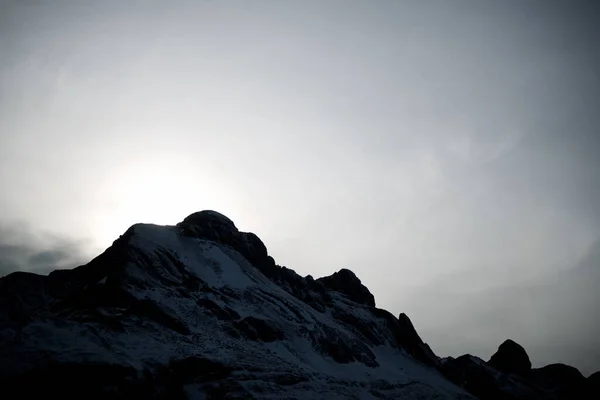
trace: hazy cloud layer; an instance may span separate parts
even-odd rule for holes
[[[97,255],[134,222],[175,223],[196,210],[215,209],[230,217],[240,229],[257,232],[278,262],[313,277],[327,275],[343,267],[352,269],[373,292],[380,307],[409,314],[424,337],[440,355],[470,353],[487,358],[507,336],[530,349],[534,365],[565,359],[587,373],[600,369],[594,347],[598,323],[589,311],[598,300],[593,286],[599,266],[594,249],[600,239],[600,22],[600,1],[374,1],[346,0],[286,2],[272,0],[242,1],[84,1],[0,2],[0,222],[17,219],[29,222],[33,232],[52,232],[61,237],[92,238],[80,246],[82,254]],[[2,268],[44,268],[68,263],[72,241],[32,246],[11,233],[3,236]],[[579,267],[588,256],[590,276]]]
[[[56,269],[64,269],[73,268],[86,262],[90,259],[85,253],[85,242],[81,240],[73,240],[52,234],[36,231],[29,227],[6,223],[0,225],[0,277],[15,271],[29,271],[41,274],[47,274]]]

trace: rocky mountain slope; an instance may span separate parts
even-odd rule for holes
[[[0,279],[0,382],[4,399],[41,395],[68,398],[227,399],[470,399],[558,399],[570,394],[587,396],[588,391],[598,390],[598,378],[594,375],[587,379],[571,367],[556,365],[532,371],[527,355],[512,342],[505,343],[488,363],[471,356],[440,359],[420,338],[407,315],[396,316],[377,308],[372,294],[351,271],[343,269],[325,278],[301,277],[291,270],[277,265],[257,235],[238,231],[231,219],[211,210],[194,213],[175,226],[134,225],[103,253],[85,265],[69,270],[56,270],[46,276],[18,271]]]

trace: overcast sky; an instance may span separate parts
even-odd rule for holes
[[[175,224],[194,211],[211,208],[232,218],[241,230],[258,233],[278,263],[317,278],[345,267],[354,271],[375,295],[378,306],[397,314],[405,311],[438,356],[474,354],[487,360],[508,336],[526,347],[535,366],[556,362],[571,363],[587,375],[600,367],[600,169],[600,1],[449,1],[375,0],[131,1],[0,1],[0,275],[18,269],[41,271],[74,266],[98,254],[135,222]]]

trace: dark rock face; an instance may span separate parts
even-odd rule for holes
[[[332,304],[332,299],[330,294],[323,284],[313,279],[307,279],[302,277],[292,270],[283,266],[276,265],[274,260],[269,256],[269,262],[257,268],[268,278],[297,299],[307,304],[317,311],[322,312],[326,310],[327,306]]]
[[[482,400],[567,400],[571,399],[590,400],[600,398],[600,391],[575,368],[561,364],[553,364],[537,369],[531,369],[531,364],[523,348],[512,340],[507,340],[499,348],[490,361],[486,362],[470,355],[465,355],[455,359],[449,358],[442,360],[442,372],[451,380]]]
[[[200,229],[204,228],[217,233],[221,232],[227,234],[227,232],[236,232],[238,231],[233,221],[224,215],[212,210],[205,210],[196,212],[186,217],[182,222],[182,224],[186,224],[197,227]]]
[[[438,358],[427,344],[423,342],[421,338],[418,334],[407,314],[401,313],[398,319],[399,323],[398,336],[398,340],[401,347],[405,349],[416,358],[425,363],[431,365],[438,365]]]
[[[370,292],[361,282],[352,271],[346,269],[342,269],[330,276],[317,279],[317,281],[323,284],[325,288],[332,290],[337,291],[346,295],[352,300],[360,304],[363,304],[375,307],[374,297]]]
[[[270,263],[273,260],[268,255],[266,247],[254,233],[239,232],[234,223],[230,219],[219,213],[211,210],[205,210],[190,215],[177,225],[182,231],[184,235],[210,240],[226,245],[230,246],[241,254],[251,263],[257,267]]]
[[[504,397],[501,389],[495,377],[493,369],[486,367],[482,361],[470,355],[464,355],[454,359],[449,359],[444,362],[444,368],[446,372],[446,376],[454,382],[464,388],[471,393],[481,399],[488,399],[493,400],[507,398],[509,397]]]
[[[227,378],[232,373],[233,369],[219,362],[199,356],[192,356],[181,359],[171,360],[169,364],[169,368],[173,375],[178,377],[181,381],[189,383],[194,382],[200,382],[215,381]]]
[[[544,388],[559,399],[570,399],[574,398],[581,399],[593,398],[588,396],[588,391],[591,395],[592,388],[588,386],[588,382],[584,376],[575,368],[564,364],[551,364],[544,367],[532,370],[532,381]]]
[[[254,341],[271,342],[284,339],[284,333],[264,320],[252,316],[248,316],[234,323],[234,325],[242,335]]]
[[[600,393],[600,371],[594,373],[587,378],[589,384],[592,391],[599,393]]]
[[[198,299],[196,303],[206,311],[213,315],[220,320],[235,320],[240,319],[239,314],[234,310],[228,307],[223,307],[223,308],[210,299],[202,298]]]
[[[100,399],[117,399],[142,398],[171,399],[182,400],[187,398],[178,386],[172,382],[173,378],[166,376],[156,376],[152,379],[140,376],[134,368],[111,364],[90,363],[86,364],[65,362],[67,363],[54,363],[40,366],[23,374],[0,380],[6,398],[34,398],[43,393],[65,399],[85,398]]]
[[[316,336],[313,340],[315,343],[315,349],[320,353],[330,357],[340,364],[347,364],[355,361],[364,364],[369,367],[373,368],[379,366],[375,356],[369,348],[364,342],[345,336],[341,335],[337,332],[329,328],[324,328],[324,334]]]
[[[528,373],[531,369],[531,362],[525,350],[522,346],[511,340],[508,339],[500,345],[496,353],[492,356],[488,362],[488,364],[502,371],[512,373],[524,375]]]

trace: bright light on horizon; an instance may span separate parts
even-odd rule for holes
[[[102,185],[106,201],[102,211],[92,217],[92,239],[96,247],[106,248],[121,234],[132,225],[138,223],[147,223],[159,225],[174,225],[181,221],[188,215],[202,209],[214,209],[220,212],[236,213],[236,195],[232,186],[227,184],[227,179],[213,170],[201,170],[173,156],[161,154],[147,156],[131,161],[119,167],[111,180]]]

